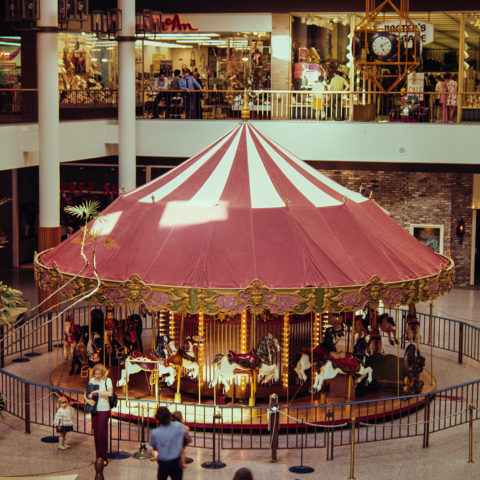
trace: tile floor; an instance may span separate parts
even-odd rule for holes
[[[480,479],[480,421],[474,425],[474,464],[468,464],[468,427],[464,425],[431,435],[429,448],[422,449],[422,437],[399,440],[391,440],[359,445],[355,451],[355,479],[367,480],[398,478],[416,478],[441,480],[454,478],[474,480]],[[44,443],[39,439],[52,434],[51,429],[33,425],[31,434],[25,434],[23,421],[6,414],[6,419],[0,423],[0,478],[54,478],[60,480],[85,480],[94,478],[93,456],[94,452],[92,438],[72,432],[69,436],[70,450],[60,452],[55,444]],[[335,459],[327,461],[325,449],[305,450],[304,464],[316,468],[313,473],[302,475],[289,472],[289,467],[300,464],[300,456],[297,450],[279,450],[278,463],[271,463],[268,450],[251,451],[247,450],[222,451],[221,456],[227,467],[221,470],[205,470],[200,463],[211,460],[211,450],[188,448],[188,453],[195,461],[185,469],[184,479],[215,480],[231,479],[238,468],[246,466],[253,471],[255,479],[265,478],[288,479],[350,479],[350,446],[335,448]],[[480,302],[480,290],[473,288],[457,289],[434,302],[434,314],[467,321],[480,326],[480,318],[477,313]],[[478,378],[480,374],[480,365],[469,362],[459,368],[455,361],[455,355],[434,351],[434,372],[440,387]],[[152,461],[129,458],[124,460],[112,460],[104,472],[105,479],[117,479],[142,480],[156,478],[156,465]],[[12,364],[7,362],[6,369],[25,378],[48,382],[49,374],[55,351],[49,356],[43,355],[26,364]],[[0,279],[8,282],[13,286],[24,290],[31,303],[36,304],[36,290],[33,285],[31,268],[24,268],[13,271],[0,271]],[[126,442],[120,445],[121,450],[132,452],[137,451],[138,445]],[[428,312],[429,305],[421,305],[418,310]]]

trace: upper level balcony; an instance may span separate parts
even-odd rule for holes
[[[381,93],[377,91],[288,91],[252,90],[247,92],[247,105],[251,120],[282,120],[372,122],[440,122],[447,123],[480,122],[480,92],[403,92]],[[204,120],[239,119],[245,104],[245,93],[240,90],[204,90],[191,92],[164,90],[136,90],[136,118],[163,119],[200,119]],[[99,119],[116,119],[118,114],[118,91],[114,88],[93,90],[63,90],[59,92],[59,121]],[[0,89],[0,124],[36,123],[38,119],[37,104],[37,89]]]

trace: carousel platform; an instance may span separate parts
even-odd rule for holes
[[[279,395],[280,417],[280,429],[298,428],[298,422],[304,422],[320,426],[342,426],[354,416],[357,421],[370,422],[380,422],[385,419],[417,411],[422,408],[426,400],[424,396],[436,389],[436,381],[429,371],[425,370],[419,375],[424,384],[419,397],[391,399],[401,395],[401,392],[380,390],[368,391],[361,396],[352,394],[351,400],[361,402],[355,404],[350,408],[346,405],[347,377],[340,375],[329,381],[329,391],[325,396],[318,393],[311,395],[306,388],[293,384],[284,395]],[[211,428],[213,424],[213,416],[216,411],[215,406],[221,407],[223,428],[235,430],[249,429],[261,431],[267,428],[269,407],[268,400],[260,398],[256,400],[254,409],[248,408],[248,401],[238,400],[234,402],[227,396],[218,397],[215,403],[213,396],[201,396],[193,393],[193,389],[181,390],[181,403],[175,402],[176,388],[159,384],[158,401],[178,404],[178,410],[182,411],[186,423],[193,428]],[[115,388],[119,401],[118,407],[113,411],[113,416],[121,420],[138,422],[141,417],[153,421],[156,408],[155,396],[147,374],[141,372],[131,376],[128,386],[128,399],[125,393],[125,389]],[[70,362],[66,361],[55,368],[51,374],[51,384],[56,387],[77,391],[84,391],[88,379],[77,374],[69,375]],[[120,376],[121,367],[113,366],[109,368],[109,376],[115,385]],[[82,397],[73,399],[79,408],[83,408]],[[325,408],[308,408],[313,406]]]

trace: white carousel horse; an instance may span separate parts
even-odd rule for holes
[[[167,385],[171,385],[174,383],[176,375],[176,369],[174,365],[172,365],[166,357],[171,342],[165,335],[158,338],[160,340],[155,350],[147,354],[136,351],[134,352],[125,359],[125,366],[121,373],[121,378],[117,381],[117,386],[121,387],[128,383],[129,379],[129,376],[137,373],[141,371],[152,372],[156,372],[159,378],[164,376]]]
[[[316,392],[320,391],[324,381],[335,378],[338,374],[351,375],[357,379],[357,382],[361,381],[367,376],[367,383],[372,382],[372,375],[373,371],[371,367],[366,367],[362,364],[367,346],[367,340],[362,336],[355,344],[353,354],[348,353],[343,357],[339,358],[335,358],[330,355],[330,358],[321,365],[314,382],[313,389]]]
[[[339,331],[334,328],[336,327],[330,327],[325,330],[322,343],[317,346],[313,349],[313,363],[322,362],[327,360],[332,352],[336,352],[336,344],[343,333],[339,334]],[[297,374],[301,382],[305,382],[307,379],[306,371],[310,369],[312,365],[311,360],[311,350],[305,347],[303,351],[299,354],[294,362],[294,370]]]
[[[272,354],[281,350],[278,341],[271,333],[266,333],[260,339],[256,348],[248,353],[240,354],[230,351],[228,355],[217,354],[213,360],[213,364],[216,368],[214,377],[210,384],[211,389],[221,382],[227,391],[231,386],[235,375],[240,372],[248,374],[258,367],[258,379],[259,383],[266,383],[270,381],[277,381],[279,377],[279,373],[278,366],[272,363],[273,361]]]
[[[197,378],[199,371],[199,366],[195,358],[195,354],[194,347],[196,345],[203,344],[204,341],[202,337],[194,335],[196,336],[189,336],[184,339],[184,346],[177,351],[175,351],[172,355],[168,357],[169,362],[178,367],[181,366],[184,370],[187,375],[192,378]]]

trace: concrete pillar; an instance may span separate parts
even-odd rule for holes
[[[135,127],[136,123],[135,80],[135,0],[118,0],[118,8],[122,10],[122,29],[119,36],[119,65],[118,106],[119,141],[119,191],[128,191],[136,188],[136,138]]]
[[[57,2],[45,2],[40,2],[40,19],[37,24],[44,29],[38,32],[37,43],[38,107],[39,153],[39,217],[38,250],[42,251],[58,244],[61,238],[60,219],[60,192],[59,149],[59,109],[58,86],[58,35],[56,31],[57,23]],[[39,300],[46,296],[42,291]]]
[[[291,31],[291,25],[290,14],[272,14],[272,31],[271,44],[272,48],[271,71],[271,90],[289,90],[291,85],[292,58],[291,57],[292,50]]]

